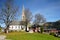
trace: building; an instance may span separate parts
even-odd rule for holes
[[[53,24],[55,23],[53,22],[48,22],[44,24],[44,32],[48,32],[49,33],[54,32],[54,33],[58,32],[57,28],[55,28]]]
[[[23,21],[25,21],[25,15],[24,11],[25,9],[23,5],[22,14],[22,19],[23,20],[19,21],[14,21],[10,23],[9,30],[17,30],[17,31],[21,30],[25,30],[26,27],[20,23],[22,22],[20,21]],[[26,29],[29,30],[29,28]]]

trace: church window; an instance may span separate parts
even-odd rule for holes
[[[16,27],[17,29],[17,26]]]
[[[20,25],[19,28],[20,30]]]
[[[12,28],[13,30],[13,25]]]

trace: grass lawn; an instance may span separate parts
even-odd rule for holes
[[[55,37],[51,35],[38,33],[32,33],[20,32],[11,32],[13,33],[3,34],[7,36],[7,39],[16,40],[60,40],[60,38]]]

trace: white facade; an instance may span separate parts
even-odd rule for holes
[[[17,30],[17,31],[21,30],[25,30],[25,26],[21,25],[10,25],[9,28],[9,30]],[[29,28],[26,29],[29,30]]]

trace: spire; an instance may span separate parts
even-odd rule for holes
[[[25,9],[23,4],[23,11]]]
[[[23,4],[22,9],[22,22],[25,18],[24,10],[25,10],[24,5]]]

